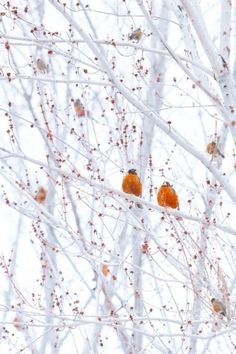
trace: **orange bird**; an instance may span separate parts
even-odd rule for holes
[[[83,105],[79,99],[76,99],[74,103],[74,108],[75,112],[78,117],[84,117],[85,115],[85,110]]]
[[[41,204],[46,200],[47,192],[43,187],[39,187],[39,189],[34,199],[39,203]]]
[[[102,272],[105,277],[109,275],[110,271],[108,265],[106,264],[102,264]]]
[[[130,194],[132,194],[138,197],[141,197],[142,193],[142,184],[139,177],[138,177],[136,169],[130,169],[127,174],[123,177],[122,186],[123,193],[124,192]],[[142,205],[137,203],[137,207],[142,208]]]
[[[138,28],[129,35],[129,40],[136,40],[138,43],[142,37],[143,33],[140,28]]]
[[[160,188],[157,195],[157,201],[160,206],[165,207],[169,207],[174,209],[179,208],[179,203],[178,196],[175,191],[172,187],[169,182],[164,182]]]
[[[217,143],[213,141],[209,143],[208,142],[207,149],[208,154],[215,156],[218,154],[219,155],[223,158],[225,158],[225,157],[220,151],[218,148],[217,144],[215,144]]]
[[[224,304],[220,301],[214,298],[211,299],[212,307],[212,311],[216,313],[220,313],[221,315],[226,316],[226,308]]]

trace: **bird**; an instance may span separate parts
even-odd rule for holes
[[[143,34],[143,33],[139,27],[138,29],[137,29],[130,34],[128,38],[130,39],[128,40],[137,40],[135,41],[139,42]]]
[[[83,105],[80,100],[81,99],[76,99],[74,102],[74,108],[75,112],[78,117],[84,117],[85,115],[85,110]]]
[[[132,194],[138,197],[141,197],[142,193],[142,184],[138,175],[136,169],[129,169],[127,173],[123,178],[122,184],[122,188],[123,192],[130,194]],[[138,203],[137,202],[137,207],[142,209],[142,205]]]
[[[22,319],[20,319],[17,315],[13,321],[13,324],[16,329],[18,330],[22,330],[23,328],[22,323]]]
[[[48,73],[49,71],[49,67],[43,60],[39,58],[36,62],[38,70],[42,72],[43,73]]]
[[[106,277],[109,275],[110,271],[110,270],[107,264],[102,264],[102,274]]]
[[[212,311],[216,313],[220,313],[221,315],[226,316],[226,308],[224,304],[220,301],[214,298],[211,299],[212,307]]]
[[[207,150],[208,154],[215,156],[218,154],[219,155],[223,158],[225,158],[225,157],[220,151],[217,146],[216,142],[214,141],[210,142],[207,145]]]
[[[38,191],[35,197],[34,198],[37,202],[41,204],[44,203],[45,199],[46,201],[47,194],[47,190],[42,187],[39,187]]]
[[[164,182],[160,188],[157,194],[157,201],[160,206],[165,207],[169,207],[174,209],[179,208],[179,204],[178,195],[170,184],[169,182]]]

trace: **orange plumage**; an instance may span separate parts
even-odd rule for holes
[[[178,196],[175,191],[169,183],[170,182],[164,182],[160,188],[157,195],[157,201],[160,206],[165,207],[169,207],[175,209],[179,207],[179,203]]]
[[[40,187],[34,199],[39,203],[42,204],[45,200],[47,195],[47,191],[42,187]]]
[[[129,40],[136,40],[138,43],[142,37],[143,33],[140,28],[138,28],[129,35]]]
[[[84,117],[85,115],[85,110],[83,105],[79,99],[76,99],[75,103],[74,101],[74,106],[75,112],[78,117]]]
[[[139,178],[135,169],[130,169],[127,174],[123,177],[122,186],[123,193],[124,192],[130,194],[132,194],[138,197],[141,197],[142,193],[142,184]],[[136,205],[139,207],[141,207],[140,203]]]
[[[108,276],[110,272],[109,268],[107,264],[102,264],[102,272],[105,277],[107,277]]]
[[[223,158],[225,157],[221,152],[218,147],[216,143],[216,142],[213,141],[207,144],[207,149],[206,149],[208,153],[209,154],[215,156],[218,154],[219,155]]]
[[[125,193],[132,194],[138,197],[142,195],[142,185],[140,180],[137,174],[135,169],[130,169],[127,174],[123,177],[122,188]]]
[[[224,304],[220,301],[214,298],[211,299],[212,307],[212,311],[216,313],[220,313],[221,315],[226,316],[226,308]]]

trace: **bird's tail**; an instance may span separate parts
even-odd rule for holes
[[[225,157],[218,148],[217,150],[218,154],[223,158],[225,158]]]
[[[141,209],[143,209],[143,205],[139,203],[136,203],[136,206]]]

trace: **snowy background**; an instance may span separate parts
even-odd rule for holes
[[[236,63],[236,2],[229,0],[160,0],[98,0],[94,1],[17,0],[0,2],[1,93],[0,98],[0,193],[1,197],[0,300],[0,353],[75,354],[198,353],[234,353],[236,346],[235,333],[236,279],[235,240],[236,166],[236,89],[235,85]],[[143,184],[142,209],[136,207],[137,198],[121,192],[122,176],[131,168],[136,168]],[[181,210],[161,208],[157,203],[157,192],[164,181],[170,182],[178,194]],[[226,318],[212,311],[210,300],[214,297],[226,304]],[[45,203],[38,203],[35,197],[41,185],[47,192]],[[74,103],[77,98],[83,106],[84,113],[80,118],[75,112]],[[207,153],[207,144],[216,142],[218,150],[213,156]],[[130,36],[138,27],[143,34],[140,40],[129,40]],[[38,59],[44,62],[40,67]]]

